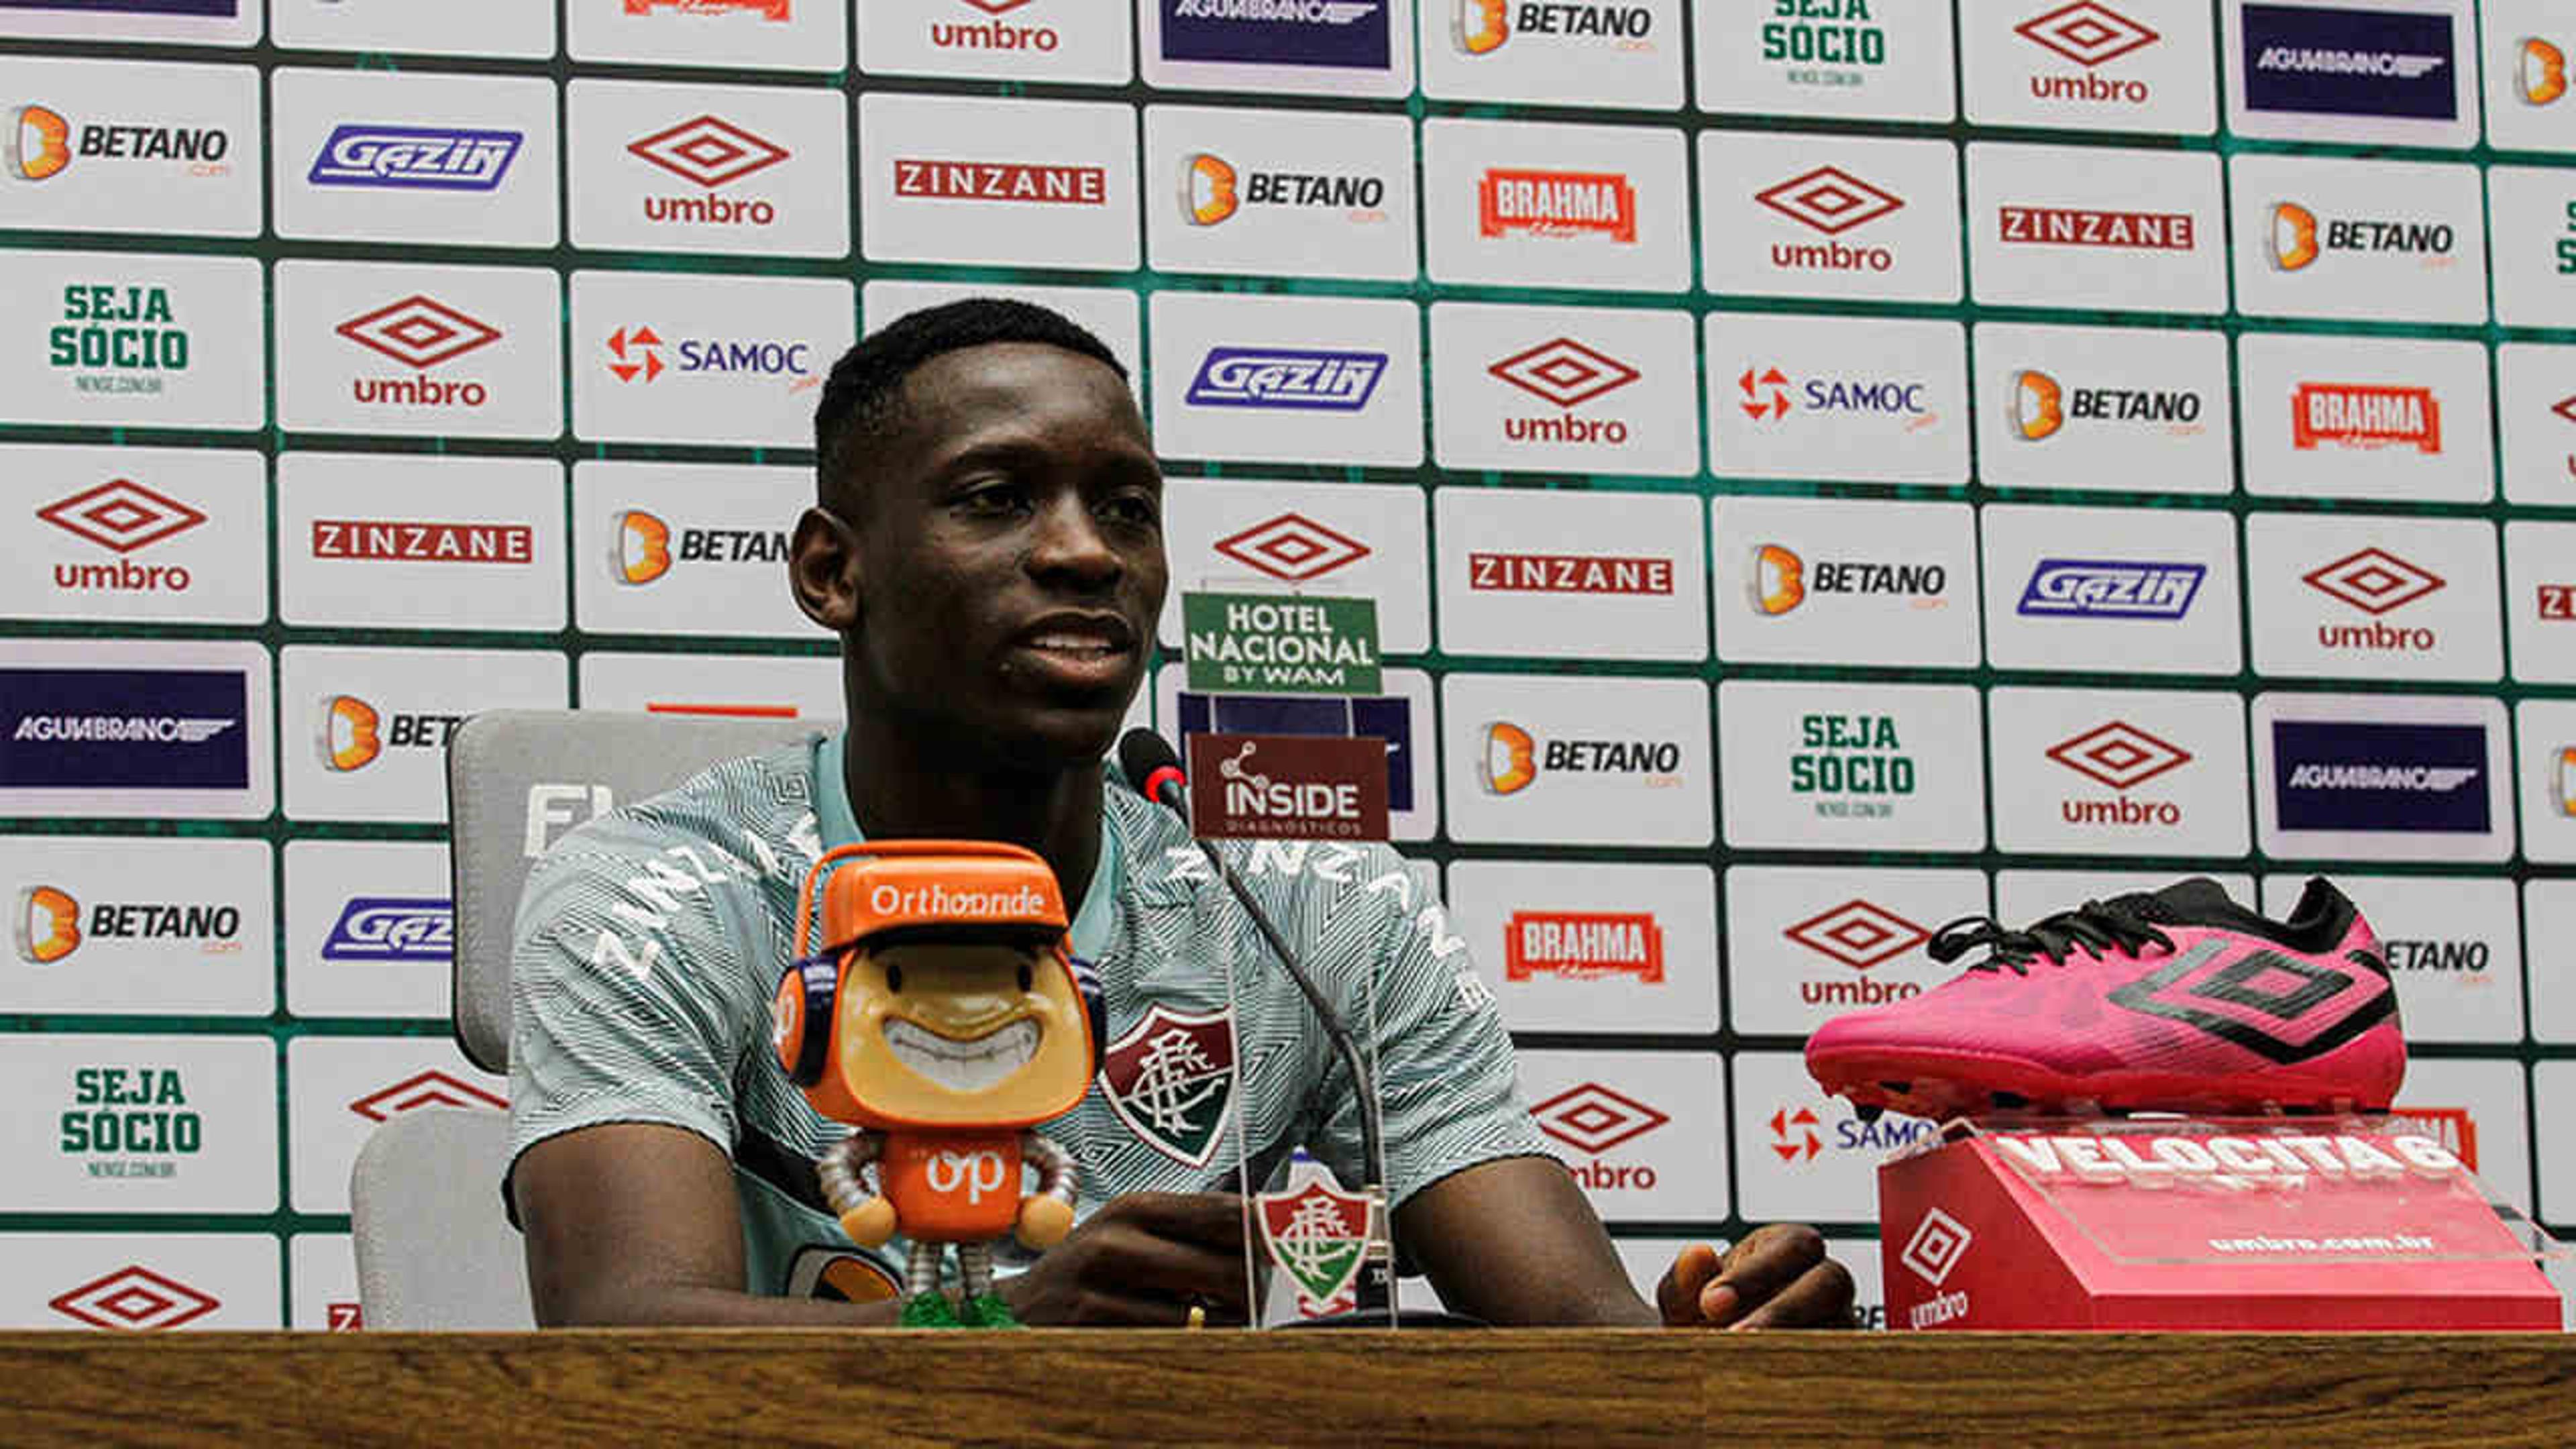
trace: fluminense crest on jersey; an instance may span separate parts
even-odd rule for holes
[[[1209,1166],[1221,1145],[1235,1092],[1234,1027],[1230,1011],[1196,1014],[1173,1011],[1158,1003],[1106,1048],[1099,1081],[1106,1100],[1135,1137],[1162,1154],[1194,1169]]]

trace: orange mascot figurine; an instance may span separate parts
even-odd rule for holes
[[[817,859],[800,892],[798,958],[783,975],[773,1002],[773,1044],[783,1066],[819,1113],[856,1129],[818,1164],[823,1191],[853,1242],[877,1248],[899,1232],[908,1238],[905,1327],[1018,1326],[1008,1306],[993,1290],[992,1241],[1007,1233],[1039,1251],[1062,1241],[1073,1225],[1076,1182],[1073,1158],[1062,1146],[1028,1129],[1077,1105],[1097,1070],[1094,1009],[1067,946],[1067,918],[1057,881],[1043,859],[1020,847],[981,842],[907,841],[840,846]],[[945,1249],[956,1244],[964,1298],[953,1308],[939,1285]],[[818,883],[825,950],[811,951]],[[1023,1195],[1023,1161],[1037,1170],[1037,1191]]]

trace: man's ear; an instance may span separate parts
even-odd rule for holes
[[[860,565],[858,539],[848,524],[830,510],[817,506],[806,509],[799,519],[791,544],[789,572],[792,591],[801,610],[818,625],[837,634],[848,632],[859,620]]]

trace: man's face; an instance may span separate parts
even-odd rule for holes
[[[1045,344],[1002,342],[948,352],[918,367],[904,382],[904,407],[883,450],[858,462],[845,506],[859,538],[858,618],[844,641],[851,677],[870,707],[934,749],[956,749],[983,763],[1049,769],[1097,758],[1108,749],[1142,678],[1168,581],[1160,521],[1162,481],[1139,411],[1124,382],[1094,359]]]

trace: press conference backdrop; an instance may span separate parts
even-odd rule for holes
[[[1937,982],[1926,933],[1961,913],[2023,921],[2111,891],[2204,871],[2279,911],[2308,872],[2340,878],[2387,935],[2415,1056],[2404,1100],[2449,1109],[2488,1181],[2565,1232],[2576,1220],[2576,178],[2575,15],[2550,0],[566,0],[0,0],[0,267],[2,875],[14,904],[0,1056],[0,1322],[68,1327],[354,1327],[344,1184],[374,1124],[429,1102],[502,1110],[505,1088],[450,1045],[441,744],[457,716],[512,705],[836,715],[833,645],[795,613],[780,577],[821,374],[865,326],[968,292],[1035,296],[1089,323],[1132,367],[1168,469],[1173,596],[1144,717],[1163,727],[1381,736],[1399,845],[1444,875],[1435,941],[1462,940],[1519,1041],[1528,1100],[1645,1278],[1676,1240],[1782,1217],[1826,1223],[1877,1302],[1871,1163],[1920,1124],[1861,1124],[1809,1086],[1796,1051],[1822,1019]],[[606,803],[569,781],[530,800],[531,851]],[[1284,844],[1265,868],[1336,871],[1337,847]]]

